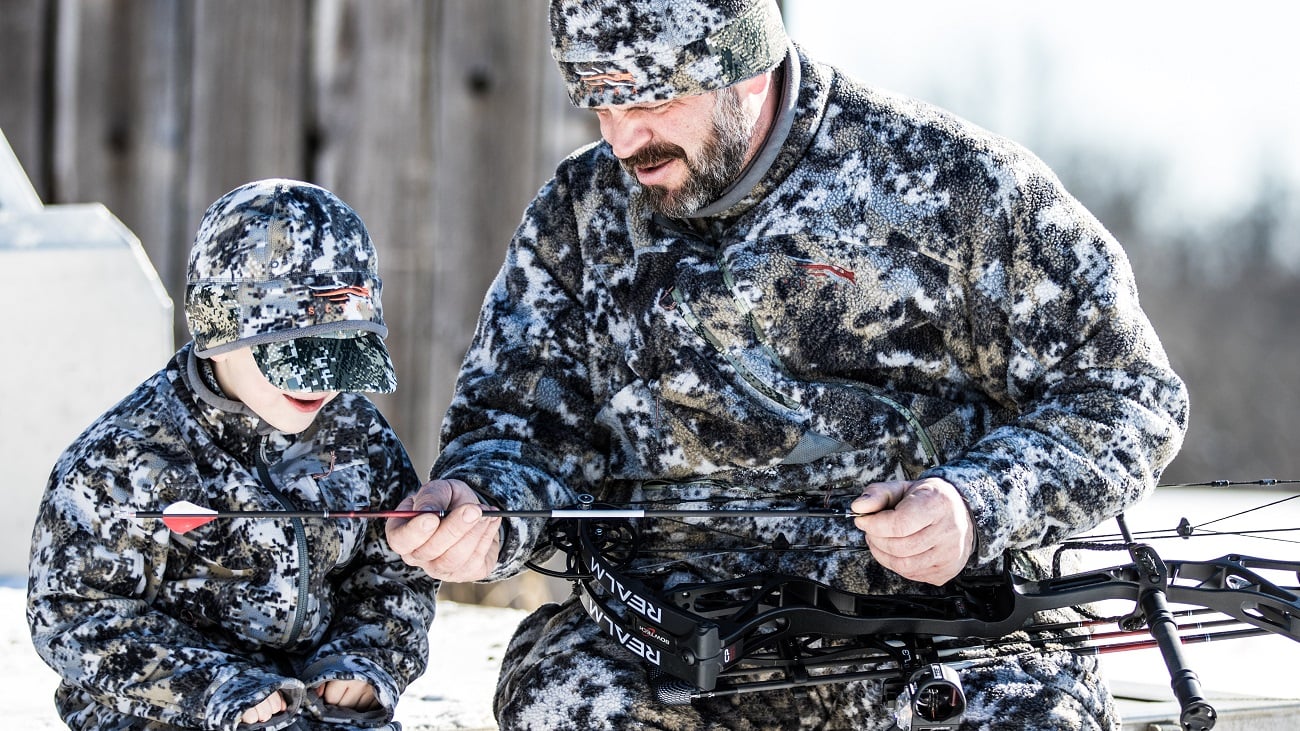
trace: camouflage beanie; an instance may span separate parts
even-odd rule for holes
[[[714,91],[774,69],[785,57],[790,47],[776,0],[551,0],[550,13],[552,52],[565,80],[572,103],[580,107],[650,102]]]
[[[189,257],[184,312],[199,358],[250,346],[261,370],[275,386],[289,390],[392,392],[396,385],[390,358],[382,340],[387,333],[382,314],[376,254],[366,228],[355,212],[329,191],[308,183],[272,178],[242,185],[214,201],[203,216]]]

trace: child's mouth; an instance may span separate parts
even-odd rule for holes
[[[315,397],[301,398],[285,394],[285,398],[296,410],[306,413],[311,413],[317,411],[324,403],[325,399],[322,397]]]

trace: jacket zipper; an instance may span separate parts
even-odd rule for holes
[[[731,354],[716,336],[694,313],[678,288],[673,287],[672,295],[678,311],[695,333],[703,339],[752,387],[769,399],[789,410],[796,410],[799,405],[797,401],[780,392],[755,374],[738,359]]]
[[[294,620],[285,644],[291,644],[297,641],[302,631],[308,604],[309,580],[309,556],[304,524],[301,518],[290,518],[294,533],[299,565],[297,580],[297,604],[293,611]],[[256,467],[263,484],[272,497],[286,510],[294,510],[298,509],[277,487],[271,477],[266,454],[267,438],[262,436],[256,454]]]

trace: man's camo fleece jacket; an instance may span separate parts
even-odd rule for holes
[[[119,517],[118,511],[153,511],[183,500],[216,510],[342,509],[391,508],[420,485],[402,445],[370,401],[358,394],[342,394],[324,407],[311,428],[296,437],[274,431],[240,404],[209,389],[187,344],[167,366],[89,427],[60,458],[51,476],[34,531],[30,573],[28,618],[37,651],[64,679],[55,697],[61,716],[75,729],[118,728],[129,716],[156,721],[159,728],[234,729],[243,711],[278,689],[306,718],[366,727],[386,724],[403,689],[425,670],[436,583],[421,571],[407,566],[387,546],[381,521],[275,519],[214,521],[184,534],[170,532],[160,521]],[[362,679],[374,686],[382,708],[367,713],[326,706],[309,689],[331,679]],[[278,728],[287,722],[279,718],[244,728]]]
[[[532,509],[571,505],[582,492],[602,502],[715,500],[731,506],[830,500],[845,507],[871,480],[936,476],[953,483],[968,505],[979,537],[972,567],[1053,544],[1111,517],[1147,494],[1182,442],[1189,400],[1140,304],[1131,268],[1119,244],[1038,159],[1022,148],[926,104],[869,89],[791,50],[778,117],[764,147],[724,198],[690,220],[668,220],[650,211],[637,184],[602,142],[566,158],[526,211],[486,299],[445,420],[434,476],[464,480],[489,501],[505,508]],[[641,525],[645,544],[684,548],[682,570],[666,580],[720,579],[769,569],[871,594],[928,590],[882,569],[866,553],[734,552],[690,563],[693,546],[863,545],[850,521],[727,519],[702,530],[659,519]],[[509,576],[546,553],[543,521],[508,520],[494,579]]]

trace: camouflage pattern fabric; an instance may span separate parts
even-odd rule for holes
[[[333,391],[337,392],[362,391],[390,393],[396,390],[395,372],[390,357],[377,333],[358,331],[341,331],[330,337],[305,337],[260,344],[252,346],[253,356],[260,370],[271,384],[284,390],[318,392]]]
[[[801,55],[782,72],[789,106],[788,133],[769,138],[759,182],[726,192],[716,215],[679,222],[658,217],[603,142],[567,158],[527,210],[487,298],[443,425],[443,448],[433,474],[466,481],[488,501],[506,508],[539,509],[573,504],[581,492],[600,500],[719,498],[742,504],[780,504],[799,492],[845,505],[874,479],[936,475],[953,483],[969,505],[979,539],[972,572],[1011,556],[1025,573],[1044,572],[1038,550],[1096,525],[1146,495],[1182,443],[1188,398],[1141,306],[1127,258],[1113,238],[1031,153],[933,107],[870,89]],[[525,623],[506,657],[496,701],[503,728],[582,728],[585,716],[614,711],[640,718],[673,718],[679,711],[649,705],[642,670],[569,608]],[[966,674],[975,705],[963,729],[1116,727],[1110,696],[1094,675],[1095,661],[1041,655]],[[932,591],[880,568],[866,552],[750,552],[684,555],[663,584],[776,570],[871,594]],[[841,686],[838,697],[798,690],[801,705],[746,698],[751,726],[773,728],[883,728],[888,713],[867,690]],[[792,544],[862,546],[862,535],[849,523],[737,519],[721,526],[741,546]],[[506,520],[497,580],[546,555],[540,521]],[[649,548],[713,546],[720,535],[660,520],[641,525]],[[709,727],[746,723],[703,708]]]
[[[242,185],[214,202],[202,218],[188,262],[185,313],[197,355],[204,357],[239,348],[305,337],[336,337],[342,331],[375,333],[376,337],[333,343],[331,372],[342,372],[346,363],[359,369],[347,377],[354,391],[391,392],[396,387],[391,362],[381,339],[388,333],[382,316],[381,287],[374,246],[360,216],[326,189],[297,181],[270,178]],[[307,381],[314,377],[309,368],[296,368],[297,360],[280,356],[274,379]],[[316,348],[316,357],[324,356],[324,348]]]
[[[167,366],[89,427],[60,458],[51,476],[34,529],[29,584],[28,620],[38,654],[64,679],[55,696],[58,712],[71,729],[235,729],[241,712],[279,689],[299,717],[239,728],[386,729],[402,690],[425,670],[437,582],[405,564],[386,545],[382,521],[218,520],[183,534],[172,533],[159,521],[119,517],[119,511],[159,510],[181,499],[217,510],[390,508],[420,483],[401,444],[373,405],[363,396],[344,393],[325,406],[309,430],[293,437],[270,429],[243,406],[211,391],[200,374],[200,362],[187,344]],[[375,687],[381,707],[369,713],[323,705],[311,689],[331,679],[363,679]]]
[[[817,729],[821,731],[885,731],[893,726],[893,702],[883,699],[880,684],[863,682],[699,700],[688,705],[670,706],[658,703],[653,692],[659,680],[650,669],[589,620],[575,599],[562,604],[547,605],[525,619],[506,651],[495,707],[501,729],[634,729],[672,731],[770,731],[774,729]],[[960,672],[969,701],[963,729],[1094,731],[1118,727],[1118,716],[1092,661],[1064,653],[1048,653],[1014,660],[992,659]]]
[[[580,107],[651,102],[717,90],[773,69],[786,55],[790,47],[776,0],[653,0],[638,2],[599,0],[551,0],[552,57],[557,61],[573,104]]]

